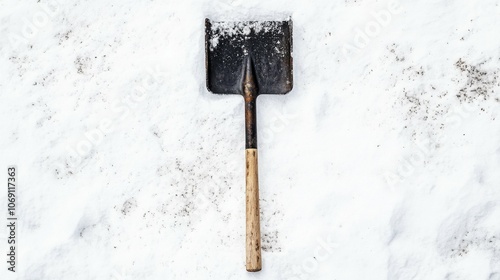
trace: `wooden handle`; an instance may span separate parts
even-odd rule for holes
[[[258,171],[257,156],[258,154],[257,149],[246,149],[246,270],[251,272],[260,271],[262,267],[261,252],[260,227],[259,193],[258,184]]]

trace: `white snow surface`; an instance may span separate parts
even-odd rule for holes
[[[0,226],[1,257],[0,279],[284,279],[367,280],[397,279],[500,280],[500,35],[500,0],[424,0],[420,1],[330,0],[134,1],[60,0],[0,1],[0,181],[0,212],[7,213],[7,165],[18,166],[17,272],[7,271],[7,226]],[[259,167],[263,270],[255,274],[245,271],[244,116],[241,96],[210,94],[205,87],[204,18],[218,20],[293,20],[294,90],[285,96],[260,96],[258,100]]]

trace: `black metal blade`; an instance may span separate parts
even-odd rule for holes
[[[293,87],[292,64],[292,21],[258,21],[236,22],[213,22],[206,18],[206,79],[208,91],[219,94],[243,94],[243,81],[247,62],[251,61],[255,74],[255,82],[258,90],[256,94],[287,94]]]

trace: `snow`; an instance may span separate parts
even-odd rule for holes
[[[236,36],[243,36],[247,37],[252,30],[257,34],[272,32],[281,26],[279,21],[275,20],[273,21],[215,21],[211,22],[211,26],[212,36],[209,40],[210,51],[214,49],[218,46],[220,36],[232,38]],[[287,21],[290,20],[288,17]]]
[[[499,0],[469,1],[465,0],[379,1],[372,0],[272,1],[80,1],[72,0],[14,1],[0,1],[0,142],[2,182],[7,182],[6,166],[18,166],[18,272],[12,274],[3,260],[0,279],[350,279],[449,279],[500,280],[500,138],[499,111]],[[263,270],[255,274],[244,271],[244,127],[242,97],[212,95],[205,89],[204,48],[204,20],[280,20],[293,19],[294,90],[285,96],[260,96],[258,102],[259,163]],[[2,253],[7,251],[7,227],[1,226]],[[0,192],[0,209],[7,209],[6,190]]]
[[[213,22],[211,27],[215,35],[230,35],[228,36],[237,35],[249,35],[251,30],[254,30],[255,34],[271,32],[280,26],[279,21],[263,21],[251,22],[253,21],[248,22],[218,21]]]

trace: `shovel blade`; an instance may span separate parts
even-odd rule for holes
[[[213,93],[220,94],[243,94],[243,86],[245,74],[249,61],[255,74],[255,81],[257,88],[257,94],[286,94],[293,88],[292,61],[292,21],[257,21],[235,22],[212,21],[206,19],[205,39],[206,59],[206,79],[207,89]]]

